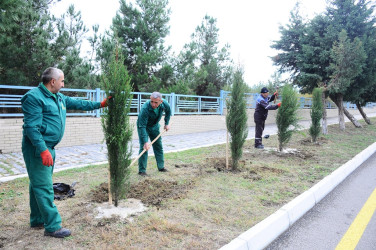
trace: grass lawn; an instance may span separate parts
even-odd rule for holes
[[[60,201],[55,201],[63,220],[63,226],[72,230],[72,236],[65,239],[56,239],[43,236],[43,230],[32,230],[29,226],[28,179],[24,178],[0,184],[0,248],[9,249],[34,248],[55,249],[217,249],[226,244],[243,232],[250,228],[311,187],[374,142],[376,137],[376,125],[366,125],[362,122],[363,128],[356,128],[350,123],[346,123],[346,132],[340,132],[338,125],[329,126],[329,135],[319,137],[319,144],[312,144],[307,131],[301,131],[294,135],[287,148],[295,149],[283,154],[275,151],[277,144],[277,136],[271,136],[268,140],[264,140],[265,150],[254,149],[252,140],[246,141],[239,171],[228,171],[225,166],[225,145],[221,145],[166,154],[165,163],[170,172],[158,173],[154,158],[149,159],[148,172],[150,176],[146,178],[137,175],[137,166],[132,166],[131,183],[127,198],[135,198],[140,200],[148,207],[147,211],[133,217],[129,220],[124,220],[117,217],[109,219],[96,219],[95,208],[102,202],[107,201],[106,190],[101,190],[101,184],[107,182],[107,165],[92,166],[64,171],[54,174],[54,182],[62,182],[70,184],[77,180],[75,197]],[[370,119],[375,124],[376,118]]]

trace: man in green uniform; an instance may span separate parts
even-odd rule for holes
[[[42,81],[37,88],[32,89],[25,94],[21,100],[24,117],[22,149],[24,159],[30,181],[29,187],[30,207],[31,211],[30,216],[30,224],[32,228],[45,228],[44,235],[61,238],[67,237],[71,234],[70,230],[61,227],[61,218],[57,209],[54,203],[54,194],[52,177],[55,159],[55,147],[61,140],[64,134],[66,117],[66,110],[70,109],[81,110],[92,110],[107,106],[107,98],[101,102],[94,102],[74,99],[59,93],[59,90],[64,87],[64,75],[62,71],[56,68],[49,67],[43,72]]]
[[[148,143],[148,136],[152,142],[160,133],[160,127],[159,123],[164,111],[165,113],[165,123],[164,128],[167,132],[170,128],[169,123],[171,115],[170,107],[166,100],[162,100],[162,95],[158,92],[153,92],[150,98],[150,101],[147,101],[142,107],[138,117],[137,124],[137,128],[140,146],[139,154],[144,150],[150,150],[151,144],[152,143]],[[156,160],[158,169],[161,172],[167,172],[167,170],[164,166],[164,159],[162,142],[162,138],[160,136],[152,146]],[[148,155],[147,151],[139,158],[138,165],[139,163],[139,175],[146,176],[146,171]]]

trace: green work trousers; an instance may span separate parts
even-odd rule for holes
[[[164,168],[164,159],[162,142],[162,138],[160,137],[152,145],[157,164],[158,169],[160,170]],[[147,127],[146,130],[147,134],[151,141],[153,141],[159,134],[160,133],[159,128],[159,123],[158,125],[151,127]],[[139,166],[139,172],[146,172],[147,163],[148,159],[148,151],[147,151],[139,158],[138,162]],[[139,140],[140,144],[140,148],[139,152],[140,154],[143,150],[143,146],[145,145],[141,142],[141,139]],[[140,133],[139,129],[138,131],[138,135],[140,139],[141,138]]]
[[[30,209],[31,209],[30,218],[30,223],[31,227],[43,224],[46,231],[53,232],[61,228],[61,218],[57,209],[54,203],[54,194],[52,177],[54,166],[48,167],[43,165],[42,160],[40,155],[36,153],[36,149],[27,137],[23,137],[22,148],[23,155],[27,170],[30,182],[29,187]],[[54,163],[55,161],[55,150],[51,148],[48,148],[53,158]]]

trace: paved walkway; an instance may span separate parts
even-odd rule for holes
[[[56,171],[71,168],[83,167],[89,165],[107,163],[107,149],[105,144],[94,144],[89,145],[66,147],[57,147],[56,152],[57,156],[55,166]],[[163,144],[165,153],[170,152],[182,151],[188,149],[204,147],[226,143],[226,130],[219,130],[217,131],[213,131],[169,136],[167,131],[163,137]],[[0,182],[11,180],[23,176],[27,174],[21,151],[16,153],[0,154]],[[264,135],[268,134],[272,135],[277,133],[277,128],[275,124],[270,124],[265,126]],[[138,140],[133,140],[133,152],[132,156],[135,157],[138,155],[139,147]],[[254,139],[254,127],[249,127],[248,138],[246,139]],[[301,121],[300,124],[303,129],[310,127],[310,121]],[[338,117],[328,119],[328,125],[338,123]],[[376,113],[368,114],[369,118],[376,116]],[[362,119],[360,115],[354,115],[358,119]],[[152,149],[149,154],[152,155]]]

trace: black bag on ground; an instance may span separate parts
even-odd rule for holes
[[[53,183],[54,197],[55,200],[62,200],[68,197],[69,198],[74,196],[75,195],[75,191],[73,188],[76,184],[78,182],[73,182],[72,185],[70,185],[63,183]]]

